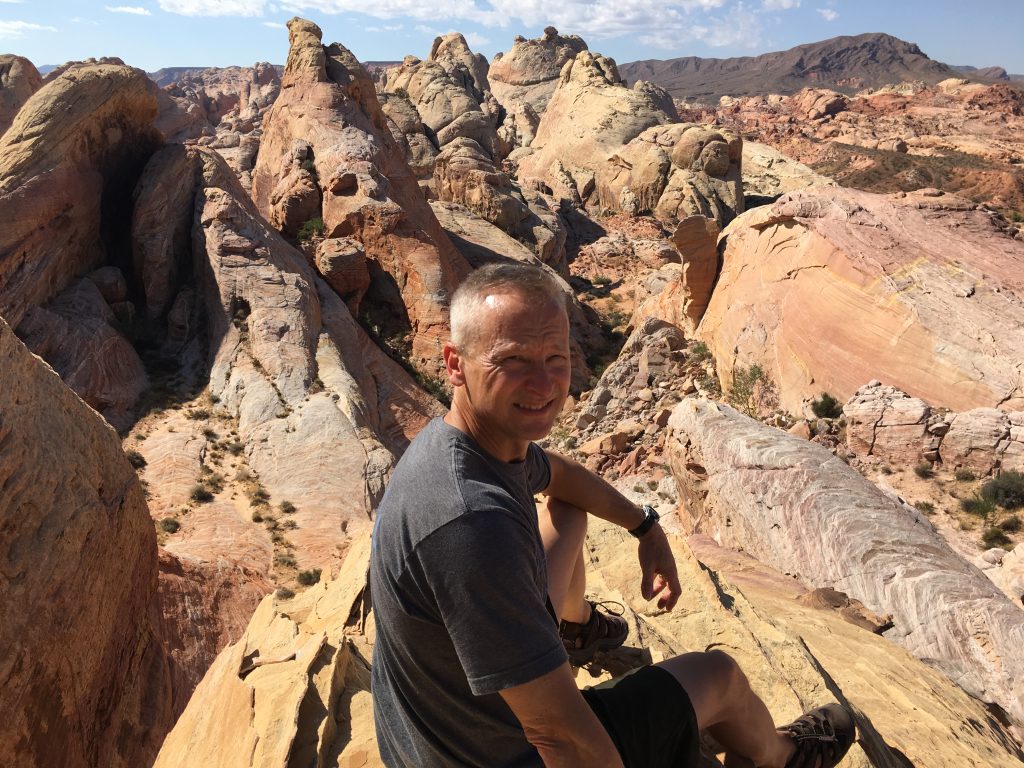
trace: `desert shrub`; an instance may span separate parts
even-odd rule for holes
[[[1003,531],[1010,533],[1019,533],[1022,527],[1022,522],[1019,516],[1013,515],[1000,523],[999,526]]]
[[[201,420],[210,418],[210,413],[208,409],[202,408],[198,408],[190,411],[186,414],[189,419],[196,420]]]
[[[990,547],[996,547],[1005,545],[1010,543],[1010,539],[1002,529],[998,527],[990,527],[982,534],[982,539],[985,544]]]
[[[402,98],[409,99],[408,93],[406,89],[402,87],[397,87],[393,92],[395,96]]]
[[[658,488],[659,484],[657,480],[652,479],[647,481],[647,485],[650,490],[654,490]]]
[[[142,454],[133,449],[129,449],[125,453],[128,460],[132,467],[136,469],[143,469],[147,464],[146,460]]]
[[[178,531],[181,527],[179,521],[170,517],[165,517],[160,522],[160,529],[167,533],[172,534]]]
[[[200,484],[195,484],[190,491],[190,499],[198,503],[206,503],[212,501],[214,497],[213,493],[205,486]]]
[[[286,530],[294,530],[299,527],[297,523],[294,519],[289,518],[281,523],[281,527]]]
[[[292,502],[285,500],[280,503],[279,507],[280,511],[284,514],[290,514],[295,513],[297,509],[295,505]]]
[[[954,473],[954,478],[959,482],[970,482],[976,479],[974,472],[969,469],[963,468],[959,468]]]
[[[594,285],[602,286],[610,284],[612,282],[611,278],[604,275],[596,275],[590,282]]]
[[[415,375],[418,385],[430,395],[447,407],[451,406],[451,388],[443,378],[420,374]]]
[[[638,483],[633,486],[633,491],[637,493],[642,493],[646,490],[644,485],[640,483]]]
[[[251,516],[252,521],[256,523],[263,522],[263,517],[259,511],[254,511]]]
[[[244,445],[236,439],[226,444],[227,451],[236,456],[240,454],[244,449]]]
[[[275,591],[275,596],[280,599],[285,600],[293,598],[295,595],[294,591],[286,587],[280,587]]]
[[[813,413],[820,418],[837,418],[842,415],[843,406],[837,399],[827,392],[823,392],[821,397],[812,401],[811,406]]]
[[[760,365],[754,364],[746,368],[739,366],[733,372],[732,385],[727,394],[727,402],[752,417],[756,417],[761,411],[773,408],[778,404],[778,394],[774,383]]]
[[[961,499],[960,503],[962,510],[968,513],[979,517],[986,518],[995,512],[995,503],[991,500],[976,494],[974,497]]]
[[[914,468],[914,472],[917,477],[924,479],[929,479],[933,477],[935,473],[931,464],[927,462],[917,464]]]
[[[321,569],[319,568],[300,571],[297,577],[299,583],[305,586],[309,586],[319,582],[321,575]]]
[[[1007,470],[987,482],[982,486],[981,493],[983,497],[1006,509],[1015,509],[1024,505],[1024,473],[1014,470]]]
[[[935,510],[935,504],[929,501],[921,501],[914,504],[914,507],[918,510],[926,514],[934,514]]]
[[[274,561],[278,566],[287,567],[295,567],[297,563],[295,557],[287,553],[282,553],[274,556]]]
[[[248,496],[250,503],[256,506],[268,506],[270,497],[266,490],[261,487],[263,486],[257,486],[249,491]]]
[[[688,349],[690,357],[694,362],[704,362],[711,359],[712,356],[710,350],[704,342],[698,341],[691,344]]]
[[[202,430],[203,436],[210,440],[215,440],[219,437],[215,430],[211,428],[207,427]]]
[[[315,178],[317,177],[317,172],[315,164],[312,159],[306,159],[300,163],[300,168],[308,172]]]
[[[301,241],[308,240],[315,236],[323,235],[325,231],[324,223],[322,217],[315,217],[305,222],[299,229],[297,233],[297,238]]]
[[[880,473],[884,475],[892,475],[894,472],[890,466],[886,465],[882,465],[879,469]]]

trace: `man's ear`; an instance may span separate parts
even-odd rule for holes
[[[463,363],[463,359],[458,350],[451,341],[445,343],[442,352],[449,380],[453,387],[465,386],[465,375],[462,367]]]

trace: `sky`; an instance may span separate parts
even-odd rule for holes
[[[1015,0],[681,0],[296,0],[0,0],[0,52],[25,56],[38,66],[111,55],[150,72],[163,67],[250,65],[258,61],[285,62],[288,45],[285,22],[296,14],[315,21],[324,31],[324,43],[341,42],[363,61],[399,60],[409,53],[425,58],[435,36],[457,30],[464,34],[472,49],[488,56],[510,49],[515,35],[538,38],[545,26],[553,25],[563,34],[581,34],[591,49],[624,62],[650,58],[749,56],[839,36],[881,31],[917,44],[931,58],[952,65],[1001,66],[1013,73],[1024,73],[1024,0]]]

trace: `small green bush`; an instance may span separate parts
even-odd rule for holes
[[[322,217],[314,217],[303,224],[299,229],[297,235],[298,240],[303,241],[308,240],[315,236],[323,235],[325,231],[325,226]]]
[[[811,406],[813,413],[820,418],[837,418],[841,416],[843,411],[843,406],[837,399],[827,392],[823,392],[821,397],[812,401]]]
[[[261,487],[256,487],[251,490],[248,495],[251,504],[258,506],[269,506],[269,501],[270,497],[266,490]]]
[[[189,419],[196,420],[201,420],[210,418],[210,413],[208,409],[202,408],[198,408],[190,411],[186,414]]]
[[[292,502],[285,500],[280,503],[279,507],[280,511],[284,514],[290,514],[295,513],[297,509],[295,505]]]
[[[753,418],[757,416],[761,411],[773,408],[778,404],[778,394],[774,383],[760,365],[755,363],[746,368],[739,366],[733,370],[732,385],[727,394],[727,402]]]
[[[163,531],[169,534],[175,533],[181,528],[179,521],[170,517],[160,520],[160,526]]]
[[[975,495],[974,497],[961,499],[960,504],[962,509],[969,514],[984,518],[988,517],[995,512],[996,507],[994,502],[981,496]]]
[[[397,87],[393,92],[395,96],[402,98],[407,99],[409,98],[408,93],[406,89],[402,87]]]
[[[919,464],[914,467],[914,472],[919,478],[926,479],[933,478],[935,473],[931,463],[924,462]]]
[[[281,587],[276,590],[275,594],[278,599],[287,600],[293,598],[295,595],[294,591],[286,587]]]
[[[206,487],[197,483],[192,488],[190,492],[190,499],[198,503],[206,503],[212,501],[214,497],[213,493]]]
[[[688,349],[690,357],[694,362],[704,362],[711,359],[712,355],[707,345],[704,342],[698,341],[691,344]]]
[[[999,528],[1008,533],[1019,533],[1022,527],[1022,522],[1019,516],[1013,515],[999,524]]]
[[[998,505],[1007,509],[1014,509],[1024,506],[1024,473],[1014,470],[1007,470],[987,482],[982,486],[981,493],[984,498],[989,499]]]
[[[921,501],[914,504],[914,507],[918,510],[924,513],[929,515],[934,514],[935,510],[935,504],[929,501]]]
[[[202,430],[202,434],[209,440],[214,440],[218,439],[219,435],[211,428],[207,427]]]
[[[296,559],[292,555],[285,553],[275,555],[274,562],[278,565],[284,567],[292,567],[296,566]]]
[[[321,568],[315,568],[313,569],[300,571],[297,577],[299,583],[305,586],[310,586],[319,582],[321,575]]]
[[[590,282],[594,285],[602,286],[610,284],[612,282],[611,278],[604,275],[596,275]]]
[[[263,518],[259,511],[253,511],[251,518],[253,522],[258,523],[263,522]]]
[[[132,467],[136,469],[143,469],[147,464],[146,460],[142,454],[133,449],[130,449],[125,452],[128,460]]]
[[[954,473],[955,480],[959,482],[970,482],[976,479],[974,472],[969,469],[963,468],[959,468]]]
[[[894,472],[890,466],[886,465],[882,465],[879,470],[881,474],[886,475],[892,475]]]
[[[1010,543],[1010,539],[1000,527],[992,527],[983,532],[982,539],[985,544],[990,547],[998,547]]]

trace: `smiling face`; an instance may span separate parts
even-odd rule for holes
[[[542,297],[529,297],[515,290],[486,296],[470,342],[459,349],[451,343],[445,344],[444,355],[450,381],[455,388],[451,410],[446,420],[471,436],[495,457],[505,461],[524,459],[529,442],[547,436],[567,397],[570,381],[569,324],[563,305]]]

